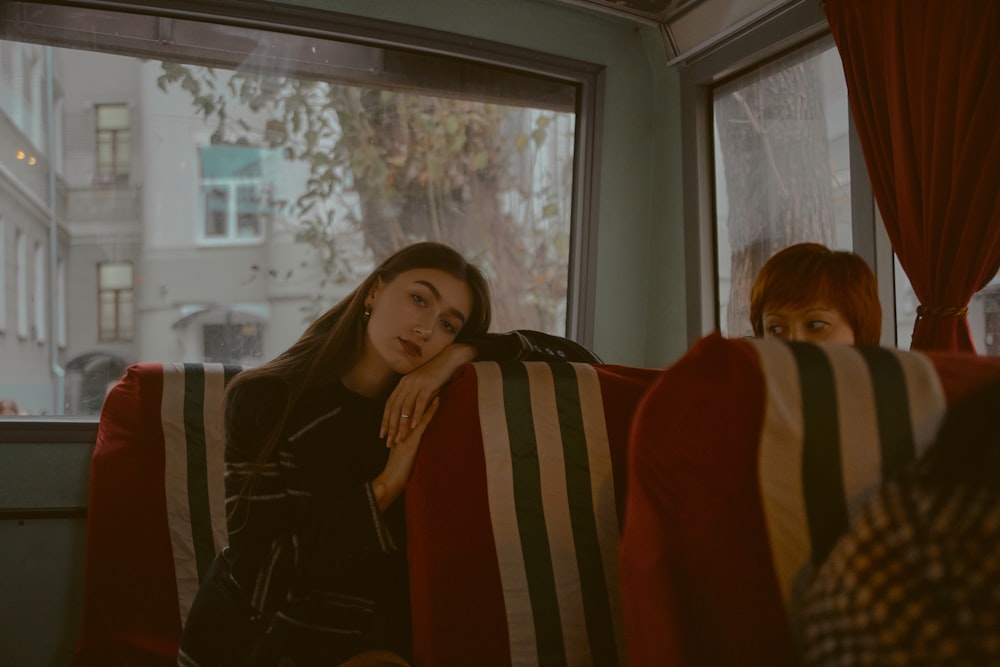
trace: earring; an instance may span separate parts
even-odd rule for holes
[[[364,311],[363,318],[366,323],[369,319],[371,314],[371,307],[366,307]]]

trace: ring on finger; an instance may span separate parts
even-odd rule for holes
[[[402,413],[400,415],[401,420],[402,419],[409,419],[409,415]]]

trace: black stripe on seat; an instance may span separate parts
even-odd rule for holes
[[[872,383],[878,422],[882,480],[889,480],[914,461],[916,457],[916,449],[904,372],[897,356],[890,350],[874,346],[862,346],[857,349],[867,364]]]
[[[563,636],[549,541],[542,500],[540,472],[527,370],[522,362],[509,362],[499,364],[503,380],[503,393],[511,456],[516,518],[520,536],[530,603],[531,601],[539,665],[560,665],[566,662]]]
[[[802,480],[805,506],[812,550],[812,561],[815,567],[824,561],[835,543],[848,527],[848,510],[844,494],[836,388],[832,367],[828,358],[819,346],[794,342],[789,345],[797,364],[802,402],[804,431],[802,458]]]
[[[554,381],[556,403],[563,446],[568,500],[580,586],[592,664],[612,667],[618,664],[618,654],[600,542],[595,515],[590,460],[581,404],[579,379],[572,365],[567,362],[551,362],[550,366]]]
[[[184,380],[184,396],[183,405],[186,446],[188,504],[191,523],[191,529],[199,580],[204,577],[215,555],[209,502],[204,415],[205,370],[202,364],[190,363],[183,366]]]

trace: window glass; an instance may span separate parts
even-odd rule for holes
[[[722,333],[733,336],[753,335],[749,319],[749,301],[752,284],[763,263],[775,252],[796,242],[815,241],[836,249],[852,249],[847,93],[840,59],[835,47],[820,43],[806,46],[713,89],[717,255],[719,282],[719,320]]]
[[[6,250],[7,244],[6,240],[7,226],[4,220],[0,217],[0,333],[6,332],[7,326],[6,304],[7,287],[9,283],[7,272]]]
[[[14,80],[31,67],[45,92],[50,81],[55,95],[2,100],[0,112],[54,137],[52,156],[45,153],[46,140],[18,145],[23,159],[0,153],[1,164],[42,202],[49,202],[48,169],[57,173],[57,222],[40,207],[11,222],[25,232],[17,247],[18,324],[26,295],[22,242],[41,243],[46,266],[57,266],[66,283],[42,289],[45,321],[63,324],[56,312],[65,301],[65,335],[26,354],[19,344],[0,340],[0,364],[18,357],[21,371],[0,380],[0,395],[16,394],[20,405],[33,414],[96,414],[106,388],[130,362],[226,361],[252,365],[271,359],[294,342],[311,320],[349,293],[377,262],[408,243],[432,239],[452,244],[487,271],[494,293],[494,331],[525,327],[566,335],[572,278],[570,270],[577,184],[579,83],[539,73],[545,64],[533,59],[528,70],[434,53],[315,36],[239,26],[240,17],[226,17],[226,26],[199,20],[9,1],[0,53]],[[52,344],[66,379],[52,372]]]
[[[97,268],[98,309],[97,336],[98,340],[107,343],[131,341],[133,333],[133,304],[135,297],[132,274],[132,265],[128,263],[101,263]]]
[[[1000,356],[1000,277],[995,276],[985,287],[973,296],[969,303],[967,316],[971,335],[977,352],[985,355]],[[908,278],[894,255],[897,340],[897,344],[900,349],[910,349],[917,308],[920,304]]]
[[[16,289],[17,319],[17,334],[20,339],[26,340],[28,336],[28,297],[27,274],[27,243],[25,235],[18,229],[15,234],[16,253],[15,258]]]
[[[44,342],[46,338],[46,304],[48,299],[46,291],[45,258],[45,253],[42,244],[36,242],[34,250],[34,291],[32,299],[34,306],[34,339],[39,342]]]
[[[130,152],[130,143],[129,110],[127,104],[105,104],[96,106],[96,182],[105,182],[127,181],[129,174]]]

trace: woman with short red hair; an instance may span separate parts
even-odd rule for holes
[[[751,292],[750,320],[757,337],[814,342],[835,342],[851,344],[879,344],[881,329],[881,310],[875,276],[863,258],[852,252],[832,250],[818,243],[801,243],[784,248],[770,258],[758,274]]]

